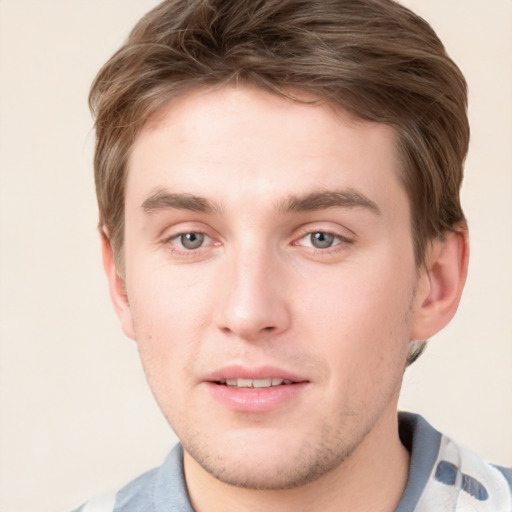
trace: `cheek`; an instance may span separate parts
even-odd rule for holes
[[[128,284],[128,297],[133,299],[130,303],[138,350],[148,379],[154,379],[153,385],[158,385],[157,380],[178,379],[178,371],[187,366],[196,359],[199,348],[197,341],[208,324],[211,306],[209,299],[212,294],[204,292],[204,286],[198,286],[194,278],[180,280],[178,275],[156,270],[147,272],[132,272],[132,279]]]
[[[178,332],[182,336],[200,326],[204,321],[204,315],[210,306],[209,301],[211,294],[207,291],[209,287],[205,278],[207,274],[200,269],[193,272],[180,266],[174,267],[167,267],[159,261],[151,262],[147,264],[138,266],[132,270],[131,278],[127,285],[128,297],[134,300],[130,303],[134,316],[134,322],[140,331],[158,332],[161,336],[167,332]]]
[[[174,293],[166,293],[160,298],[153,288],[148,296],[144,290],[139,289],[136,302],[131,306],[133,314],[137,348],[142,366],[150,388],[157,403],[169,422],[173,424],[175,419],[172,415],[173,411],[180,411],[189,399],[188,393],[189,387],[187,378],[190,365],[198,358],[198,348],[194,341],[196,337],[195,332],[195,323],[183,301]]]
[[[398,305],[384,295],[374,293],[370,290],[359,290],[348,299],[340,298],[331,312],[331,321],[325,320],[326,325],[336,326],[324,340],[324,356],[328,363],[327,390],[328,404],[337,403],[336,411],[349,411],[358,417],[362,417],[380,408],[398,396],[404,370],[408,341],[408,324],[404,314],[405,301]]]
[[[358,269],[354,268],[332,274],[329,279],[318,279],[315,293],[310,294],[308,298],[302,302],[302,311],[297,315],[300,329],[317,349],[324,353],[336,379],[345,379],[348,383],[358,381],[362,386],[365,381],[371,388],[371,383],[402,371],[409,338],[409,333],[411,321],[410,316],[414,284],[411,272],[398,269],[391,277],[381,266],[373,265]]]
[[[346,331],[353,330],[376,338],[384,336],[389,337],[396,328],[403,325],[412,301],[414,285],[412,273],[398,268],[391,273],[388,265],[378,265],[350,266],[334,269],[323,274],[318,273],[311,279],[303,283],[296,293],[301,299],[298,303],[302,310],[298,319],[316,317],[319,329],[324,325],[327,331],[335,330]]]

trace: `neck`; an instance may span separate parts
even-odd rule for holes
[[[317,480],[297,488],[280,490],[258,490],[235,487],[218,480],[207,472],[185,451],[184,465],[187,485],[193,507],[196,512],[253,512],[264,510],[273,510],[281,512],[295,512],[299,510],[330,512],[365,512],[369,511],[390,512],[395,510],[406,485],[409,465],[409,454],[399,439],[397,418],[395,413],[388,421],[379,421],[354,452],[337,467]]]

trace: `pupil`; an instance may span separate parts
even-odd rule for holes
[[[199,248],[202,244],[204,240],[204,235],[197,233],[187,233],[181,235],[181,242],[183,246],[188,249],[194,249]]]
[[[333,245],[334,240],[334,236],[327,233],[318,232],[312,234],[311,239],[312,245],[317,248],[327,248]]]

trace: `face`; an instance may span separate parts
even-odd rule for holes
[[[308,482],[338,467],[342,461],[395,425],[397,400],[416,311],[418,276],[414,261],[408,200],[398,178],[399,167],[393,130],[385,125],[361,121],[332,106],[299,104],[253,88],[238,86],[206,92],[196,91],[173,101],[149,121],[136,140],[130,157],[126,189],[125,274],[126,304],[119,312],[125,332],[136,340],[147,378],[158,403],[186,449],[186,464],[197,464],[224,482],[254,488],[285,488]]]

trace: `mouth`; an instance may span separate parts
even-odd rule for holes
[[[295,383],[287,379],[279,378],[251,379],[243,378],[233,378],[231,379],[223,379],[213,382],[216,384],[234,388],[247,389],[257,388],[258,389],[262,389],[285,385],[290,385]]]
[[[277,410],[288,405],[297,404],[309,387],[310,381],[279,368],[271,367],[250,368],[239,366],[233,366],[222,369],[207,376],[205,383],[212,397],[224,407],[233,411],[252,413],[264,413]]]

